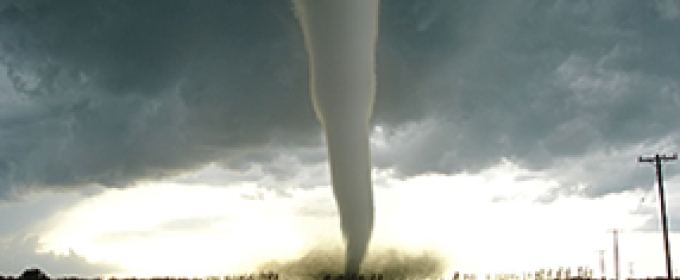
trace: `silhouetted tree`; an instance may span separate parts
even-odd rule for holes
[[[19,278],[19,279],[24,280],[49,280],[50,278],[44,273],[39,269],[35,268],[29,268],[23,272]]]

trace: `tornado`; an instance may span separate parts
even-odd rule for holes
[[[378,0],[293,0],[295,11],[304,33],[305,43],[309,58],[311,98],[316,115],[324,129],[326,138],[333,190],[340,217],[340,224],[346,248],[345,253],[345,273],[350,274],[359,273],[372,234],[374,214],[369,137],[369,123],[375,97],[375,49],[378,26]]]

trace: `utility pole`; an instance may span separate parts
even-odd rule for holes
[[[605,262],[604,256],[605,250],[599,250],[600,254],[600,263],[601,277],[602,279],[606,279]]]
[[[611,232],[613,232],[613,244],[614,262],[615,276],[615,280],[620,280],[620,269],[619,260],[618,239],[618,230],[615,229]]]
[[[662,229],[663,233],[665,254],[666,254],[666,259],[667,279],[672,279],[672,268],[670,251],[670,247],[668,237],[668,231],[667,218],[664,194],[663,185],[662,171],[661,166],[662,161],[677,160],[677,153],[670,156],[656,154],[655,156],[651,157],[638,157],[638,162],[651,162],[655,163],[658,185],[659,197],[661,212]]]
[[[629,267],[629,279],[633,279],[634,277],[634,271],[633,267],[634,263],[632,262],[630,262],[628,263]]]

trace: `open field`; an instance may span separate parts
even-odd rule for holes
[[[430,279],[453,280],[529,280],[617,280],[613,278],[602,278],[578,276],[574,277],[567,277],[562,274],[558,277],[554,277],[546,275],[544,270],[534,273],[527,273],[523,275],[509,274],[481,275],[471,274],[461,274],[457,272],[452,276],[448,277],[410,277],[407,275],[400,277],[396,275],[373,274],[348,275],[340,274],[327,274],[316,277],[308,275],[293,276],[291,275],[285,276],[272,272],[264,272],[245,274],[232,274],[221,276],[193,277],[182,277],[164,276],[143,278],[131,277],[111,277],[105,278],[101,277],[87,278],[83,278],[75,276],[61,277],[52,277],[38,269],[28,269],[20,275],[14,276],[6,276],[0,275],[0,280],[104,280],[280,280],[297,279],[350,280],[407,280],[411,279],[416,280]],[[658,276],[660,277],[634,278],[621,278],[627,280],[666,280],[669,278]],[[680,277],[674,277],[673,280],[680,280]]]

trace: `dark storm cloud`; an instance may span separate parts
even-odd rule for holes
[[[680,24],[677,16],[670,16],[658,2],[610,1],[524,1],[509,8],[487,3],[478,15],[486,19],[472,24],[475,36],[466,37],[453,33],[439,33],[438,42],[447,42],[462,38],[462,43],[450,43],[449,55],[432,55],[445,58],[440,68],[430,74],[427,81],[418,89],[432,100],[428,106],[437,112],[425,120],[417,120],[387,132],[385,148],[376,150],[378,164],[393,167],[406,176],[428,172],[475,172],[496,163],[505,158],[525,168],[543,172],[563,183],[560,192],[597,196],[640,186],[643,172],[636,169],[637,155],[678,150],[680,90],[678,77],[680,40],[671,34]],[[457,23],[452,30],[465,28],[465,24]],[[675,2],[662,2],[673,7]]]
[[[0,170],[5,187],[15,185],[39,186],[44,185],[69,186],[95,183],[120,187],[140,178],[152,179],[195,168],[212,161],[218,161],[230,168],[248,168],[241,158],[272,143],[319,144],[320,138],[314,137],[315,121],[305,89],[307,83],[305,55],[295,22],[287,3],[219,2],[158,1],[154,2],[123,1],[119,2],[18,2],[6,4],[2,12],[2,59],[14,91],[3,94],[20,96],[7,107],[24,107],[2,120],[3,143],[0,158]],[[274,156],[261,154],[257,161],[268,162]]]
[[[0,76],[0,189],[5,197],[17,187],[67,187],[91,184],[124,186],[139,180],[165,178],[211,164],[246,173],[256,168],[278,180],[293,178],[304,167],[325,161],[320,130],[309,102],[307,62],[299,27],[288,1],[4,1],[0,6],[0,67],[6,74]],[[567,188],[591,197],[639,186],[635,157],[640,153],[671,152],[677,150],[679,138],[680,70],[679,6],[674,1],[382,1],[378,54],[378,91],[373,122],[384,127],[385,146],[375,148],[374,162],[378,168],[394,168],[400,176],[437,172],[441,173],[476,172],[506,159],[560,180]],[[586,189],[573,187],[585,183]]]

